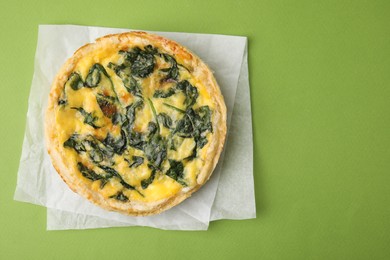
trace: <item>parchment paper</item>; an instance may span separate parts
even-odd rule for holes
[[[47,230],[96,228],[119,226],[147,226],[164,229],[187,230],[207,230],[210,220],[225,219],[244,219],[256,217],[253,177],[253,149],[247,57],[246,37],[199,34],[159,32],[152,32],[174,40],[187,47],[203,59],[211,68],[221,88],[228,110],[228,137],[224,151],[211,178],[205,186],[181,204],[159,215],[146,217],[131,217],[103,210],[71,191],[54,170],[44,145],[44,115],[51,83],[62,64],[81,46],[105,34],[124,32],[131,29],[122,29],[65,25],[40,25],[39,31],[34,73],[29,101],[26,129],[18,174],[18,179],[14,199],[20,201],[32,203],[47,207]]]

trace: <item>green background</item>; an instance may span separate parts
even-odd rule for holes
[[[1,119],[0,138],[0,259],[86,259],[150,259],[291,259],[390,259],[390,11],[390,1],[314,1],[310,0],[280,1],[180,1],[80,1],[69,0],[56,3],[52,1],[27,2],[17,1],[3,1],[0,10],[2,36],[0,41],[1,59],[0,68],[1,78],[0,113]],[[13,197],[22,145],[38,30],[38,24],[75,24],[152,30],[226,34],[247,36],[249,40],[249,61],[254,137],[254,172],[257,208],[257,219],[241,221],[224,220],[211,223],[208,231],[190,232],[168,231],[140,227],[69,231],[46,231],[46,210],[42,207],[13,201]]]

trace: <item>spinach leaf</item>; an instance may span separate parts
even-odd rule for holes
[[[167,74],[166,75],[162,80],[162,82],[168,82],[177,81],[179,74],[178,64],[177,63],[175,59],[171,55],[163,53],[163,54],[160,55],[163,57],[166,62],[170,63],[171,67],[159,70]]]
[[[133,163],[132,161],[132,164],[129,160],[125,159],[129,164],[129,167],[132,168],[136,168],[141,165],[143,164],[144,160],[144,158],[140,156],[132,156]]]
[[[149,98],[147,100],[152,110],[156,123],[152,122],[149,122],[148,127],[148,136],[149,140],[145,143],[144,148],[144,152],[151,165],[156,168],[160,169],[162,162],[166,159],[167,155],[167,140],[160,135],[160,129],[157,116],[156,111],[152,102]]]
[[[77,133],[73,133],[68,140],[64,142],[63,146],[65,147],[72,148],[78,153],[85,152],[86,150],[86,149],[82,143],[80,138],[78,134]]]
[[[105,176],[106,179],[111,179],[109,178],[118,177],[121,181],[122,179],[122,178],[117,171],[110,167],[103,165],[98,165],[98,167],[104,171],[105,171],[106,175]]]
[[[144,150],[145,144],[146,143],[144,139],[144,135],[142,133],[134,131],[132,131],[127,135],[128,139],[128,144],[132,147],[139,150]]]
[[[84,84],[81,77],[77,72],[74,72],[69,76],[68,81],[70,86],[73,90],[77,90],[81,89],[84,85]]]
[[[117,138],[113,137],[109,132],[106,137],[103,141],[103,144],[110,149],[115,153],[119,155],[123,154],[127,144],[125,132],[122,129],[119,137]]]
[[[186,80],[179,82],[176,86],[176,88],[182,91],[186,97],[184,101],[184,104],[188,107],[186,108],[190,107],[195,104],[197,98],[199,94],[198,93],[197,88],[193,86]]]
[[[95,123],[98,119],[99,118],[93,115],[95,114],[87,112],[81,107],[71,107],[71,109],[75,109],[76,110],[84,117],[84,121],[83,122],[91,126],[96,129],[100,128],[100,126],[97,126]]]
[[[153,181],[155,179],[156,171],[155,169],[152,169],[151,174],[147,179],[141,181],[141,185],[142,189],[146,189]]]
[[[184,166],[182,162],[174,160],[169,159],[169,161],[170,167],[166,173],[167,176],[173,179],[181,184],[181,185],[186,186],[188,186],[187,185],[184,179]]]
[[[99,94],[101,98],[106,95],[105,101],[108,101],[109,98],[112,101],[118,102],[120,105],[120,101],[119,99],[111,78],[104,67],[100,64],[99,63],[95,63],[90,69],[86,78],[84,85],[84,87],[91,88],[95,88],[99,86],[99,91],[98,96]],[[102,81],[102,77],[104,77],[107,79]],[[111,112],[107,111],[105,112],[109,113]]]
[[[190,108],[185,111],[185,114],[183,118],[177,121],[175,131],[174,129],[174,133],[180,135],[178,136],[186,138],[190,137],[193,137],[194,135],[195,127],[194,123],[196,119],[196,114],[192,108]]]
[[[83,164],[80,162],[78,162],[77,166],[79,170],[84,177],[93,181],[104,179],[104,177],[96,173],[92,170],[88,168]]]
[[[208,106],[203,106],[197,109],[197,111],[200,117],[200,121],[199,126],[201,132],[208,131],[213,132],[211,120],[212,111],[211,110]]]
[[[153,97],[158,98],[166,98],[171,96],[175,94],[179,91],[183,92],[186,98],[185,99],[183,103],[188,108],[194,105],[199,95],[197,88],[189,83],[186,79],[182,81],[178,82],[175,86],[170,88],[166,91],[160,90],[156,90],[153,95]]]
[[[88,138],[88,139],[81,140],[85,148],[86,146],[86,152],[91,160],[95,163],[99,163],[103,161],[105,157],[105,155],[103,151],[99,146],[97,142],[93,139],[92,138]]]
[[[83,87],[84,85],[84,84],[81,77],[77,72],[72,72],[74,73],[71,73],[64,85],[62,92],[58,101],[58,105],[62,106],[67,104],[67,86],[69,85],[73,90],[77,90]]]
[[[136,110],[141,109],[143,106],[144,105],[143,101],[139,99],[130,105],[126,108],[127,112],[126,113],[128,121],[128,127],[131,131],[135,120]]]
[[[207,136],[197,136],[199,137],[195,138],[196,145],[198,149],[200,149],[204,147],[206,145],[208,141],[206,137]]]
[[[107,67],[111,69],[120,77],[119,73],[123,73],[127,75],[131,75],[131,73],[129,69],[126,71],[125,71],[130,65],[130,63],[127,64],[124,62],[120,64],[115,64],[111,62],[110,61],[107,65]],[[121,54],[121,52],[118,53]]]
[[[118,112],[116,113],[115,113],[111,119],[112,123],[115,125],[122,125],[126,122],[127,118],[125,114],[122,114]]]
[[[183,118],[178,121],[174,132],[179,134],[179,136],[186,137],[194,137],[208,131],[213,132],[211,120],[211,111],[208,106],[204,106],[194,110],[191,108],[187,109]]]
[[[161,113],[159,114],[158,114],[157,118],[159,122],[159,123],[163,124],[163,126],[169,129],[171,128],[173,123],[172,124],[172,119],[165,113]]]
[[[144,103],[140,98],[139,100],[138,100],[127,107],[126,118],[125,122],[122,125],[122,129],[124,129],[126,134],[127,140],[128,145],[137,149],[142,150],[143,150],[145,141],[144,142],[144,137],[142,133],[133,130],[133,127],[137,110],[143,107]]]
[[[78,168],[84,177],[93,181],[101,180],[100,188],[103,189],[104,187],[107,183],[110,177],[111,176],[103,176],[98,174],[84,165],[80,162],[78,164]]]
[[[177,151],[177,147],[179,147],[182,143],[184,140],[185,139],[177,135],[175,135],[172,131],[168,137],[168,141],[169,149],[172,150]]]
[[[146,45],[143,50],[141,48],[137,47],[135,47],[127,51],[121,50],[120,49],[119,54],[123,55],[126,60],[128,62],[126,65],[133,63],[137,58],[140,54],[147,54],[154,55],[158,53],[157,49],[155,48],[151,45]]]
[[[107,173],[106,178],[108,179],[114,177],[118,178],[123,187],[124,187],[130,190],[135,190],[135,187],[134,187],[126,182],[124,180],[120,174],[114,169],[110,167],[102,165],[97,166]]]
[[[131,63],[133,63],[139,54],[142,50],[138,47],[134,47],[134,48],[128,51],[122,50],[121,49],[118,53],[124,57],[124,60],[122,64],[125,67],[130,67],[131,65]]]
[[[131,71],[133,75],[141,78],[145,78],[150,75],[153,71],[155,66],[155,58],[152,54],[144,52],[140,52],[136,59],[134,61],[131,65]]]
[[[157,133],[158,129],[158,125],[157,124],[153,122],[149,122],[148,125],[147,129],[148,131],[148,135],[147,137],[149,138],[153,136]]]
[[[130,190],[135,190],[135,187],[134,187],[126,182],[122,179],[121,179],[120,183],[126,188]]]
[[[108,198],[112,198],[115,199],[119,201],[126,202],[129,200],[127,196],[125,195],[124,195],[122,191],[119,191],[118,193],[111,196]]]
[[[197,135],[194,138],[195,144],[194,149],[193,147],[192,153],[187,157],[183,159],[186,160],[190,161],[196,158],[198,150],[199,150],[204,147],[205,143],[206,145],[208,141],[206,137],[205,136]]]
[[[130,76],[127,78],[122,79],[126,88],[128,92],[135,96],[142,98],[142,93],[140,84],[138,82],[134,77]]]
[[[167,98],[175,94],[176,93],[176,89],[173,87],[171,88],[170,88],[165,92],[162,90],[156,90],[153,95],[153,97],[158,98]]]
[[[104,67],[100,64],[99,63],[95,63],[90,69],[87,76],[85,81],[85,85],[86,87],[91,88],[97,87],[101,79],[101,74],[103,74],[108,78],[110,78],[107,72]]]
[[[120,51],[119,54],[123,55],[125,59],[123,65],[131,68],[131,74],[137,77],[144,78],[150,75],[153,71],[155,66],[155,59],[154,55],[157,53],[157,49],[153,48],[151,45],[147,45],[143,50],[138,47],[136,47],[129,51]]]
[[[92,88],[97,86],[100,81],[101,77],[100,72],[99,70],[92,67],[87,76],[86,81],[86,87]]]
[[[185,116],[176,123],[176,127],[174,133],[181,137],[186,138],[193,138],[196,144],[191,155],[185,158],[187,160],[191,160],[197,157],[197,150],[202,149],[206,145],[208,141],[206,137],[207,132],[213,132],[211,120],[211,109],[207,106],[203,106],[194,111],[192,108],[187,109]]]
[[[160,132],[160,128],[158,122],[156,110],[153,104],[153,103],[149,97],[147,100],[149,105],[151,108],[154,118],[155,119],[157,124],[155,124],[156,128],[158,129],[155,129],[159,131],[157,132]],[[149,122],[148,129],[149,131],[150,130],[149,127],[151,122]],[[149,137],[151,136],[150,131],[149,132]]]
[[[167,142],[165,138],[158,134],[155,134],[145,143],[144,148],[144,152],[146,156],[149,161],[154,167],[159,169],[160,168],[162,163],[167,157]]]
[[[142,93],[141,88],[137,80],[132,76],[130,67],[123,65],[125,64],[117,65],[116,65],[110,62],[108,65],[109,68],[114,70],[116,74],[120,77],[127,91],[133,95],[142,98]]]
[[[123,56],[123,61],[119,64],[109,63],[108,66],[110,69],[114,70],[117,75],[121,78],[124,85],[128,92],[135,96],[142,98],[142,92],[141,87],[137,79],[133,77],[144,78],[150,75],[153,71],[155,66],[156,61],[154,55],[157,54],[157,49],[150,45],[146,45],[143,49],[136,47],[128,51],[120,50],[119,54]]]
[[[195,131],[194,135],[194,139],[196,144],[191,155],[185,159],[189,160],[193,160],[197,155],[197,151],[201,149],[206,145],[208,141],[206,137],[208,131],[209,132],[213,132],[213,130],[211,120],[211,111],[209,107],[207,106],[202,106],[196,110],[197,115],[195,121],[195,126],[197,130]]]
[[[83,137],[76,133],[74,133],[68,140],[64,142],[63,147],[73,148],[78,154],[84,153],[96,164],[100,163],[105,160],[110,161],[114,153],[111,147],[107,147],[100,141],[91,135],[85,136]]]
[[[152,54],[154,55],[158,53],[158,51],[156,47],[155,49],[152,45],[148,45],[144,47],[144,52],[149,53],[147,54]]]

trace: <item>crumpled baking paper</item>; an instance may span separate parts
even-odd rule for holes
[[[247,56],[247,37],[203,34],[160,32],[152,32],[171,39],[189,48],[206,62],[214,72],[226,102],[228,114],[228,136],[223,153],[211,178],[199,191],[179,205],[159,215],[143,217],[132,217],[104,210],[75,193],[73,193],[61,179],[53,167],[44,142],[44,117],[52,81],[63,63],[81,46],[107,34],[125,32],[131,29],[125,29],[64,25],[40,25],[39,30],[34,71],[28,108],[25,134],[14,199],[47,207],[47,230],[98,228],[120,226],[148,226],[162,229],[177,230],[207,230],[210,221],[221,219],[247,219],[256,217],[253,175],[253,143]]]

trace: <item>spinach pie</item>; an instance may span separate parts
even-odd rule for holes
[[[226,107],[219,88],[211,71],[195,54],[177,43],[162,37],[144,32],[127,32],[127,33],[108,35],[78,49],[71,58],[66,61],[55,78],[51,88],[45,122],[46,145],[55,169],[70,189],[105,209],[135,216],[153,215],[164,211],[180,203],[205,184],[210,177],[219,159],[226,138]]]

